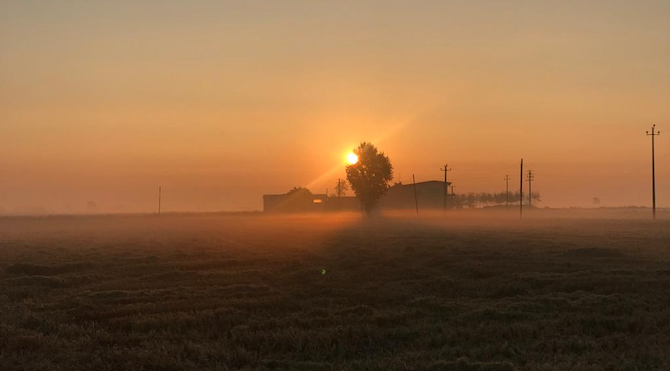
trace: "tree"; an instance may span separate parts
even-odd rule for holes
[[[306,195],[312,195],[311,190],[310,192],[307,188],[301,187],[294,187],[294,188],[290,190],[287,194],[290,195],[299,195],[297,194]]]
[[[472,208],[476,208],[478,204],[483,206],[492,205],[499,205],[507,203],[508,196],[506,192],[494,193],[487,193],[482,193],[457,194],[453,201],[455,208],[461,208],[465,207]],[[514,192],[509,192],[509,200],[510,204],[517,204],[519,201],[519,191]],[[533,202],[541,202],[542,200],[541,195],[537,192],[533,192],[532,196]],[[524,196],[524,202],[528,201]]]
[[[338,180],[335,187],[335,194],[337,197],[341,197],[346,195],[346,193],[349,189],[348,185],[343,181],[339,178]]]
[[[537,202],[541,202],[542,200],[542,199],[540,194],[536,192],[533,192],[531,196],[533,200]]]
[[[393,178],[393,168],[388,157],[383,152],[379,152],[377,148],[370,143],[363,142],[353,152],[358,156],[358,160],[355,164],[347,165],[346,169],[347,179],[356,195],[359,199],[363,208],[368,215],[376,205],[381,197],[386,194],[389,187],[389,183]]]

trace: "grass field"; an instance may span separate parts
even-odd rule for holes
[[[543,370],[670,370],[670,217],[654,223],[635,214],[580,215],[580,219],[539,210],[521,223],[514,217],[467,211],[420,219],[396,216],[363,221],[358,215],[271,217],[259,215],[196,215],[22,218],[0,220],[0,370]]]

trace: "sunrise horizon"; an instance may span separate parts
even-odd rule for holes
[[[670,0],[413,0],[114,0],[0,0],[0,371],[531,371],[670,370]]]
[[[591,207],[596,197],[602,206],[651,206],[650,139],[644,134],[654,123],[661,132],[670,126],[670,41],[670,5],[660,1],[563,4],[555,1],[495,3],[482,7],[476,2],[365,2],[358,4],[320,3],[292,0],[280,5],[203,1],[184,6],[178,2],[52,3],[3,1],[1,14],[0,165],[4,172],[0,190],[0,214],[86,212],[88,201],[95,202],[100,212],[119,213],[152,212],[158,185],[164,187],[167,208],[176,211],[262,210],[262,194],[284,193],[296,186],[323,193],[345,175],[346,155],[362,141],[372,142],[389,156],[395,169],[393,182],[409,182],[412,174],[419,180],[441,180],[440,167],[448,162],[457,194],[504,191],[504,177],[518,178],[517,162],[523,157],[534,172],[543,207]],[[669,146],[661,135],[656,148],[657,207],[670,207]]]

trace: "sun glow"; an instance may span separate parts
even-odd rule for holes
[[[351,165],[353,165],[357,163],[358,161],[358,157],[357,155],[353,153],[349,153],[347,156],[347,163]]]

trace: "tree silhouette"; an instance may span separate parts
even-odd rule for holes
[[[335,194],[337,197],[341,197],[346,195],[346,193],[349,189],[347,183],[338,178],[338,180],[335,187]]]
[[[366,214],[369,214],[376,205],[380,198],[385,195],[389,187],[389,183],[393,178],[393,168],[388,157],[383,152],[379,152],[377,148],[370,143],[363,142],[353,151],[358,157],[358,162],[350,165],[346,166],[347,179],[356,195],[359,199]]]
[[[508,198],[506,192],[501,192],[499,193],[479,193],[457,194],[452,201],[452,205],[457,208],[461,208],[466,207],[471,208],[475,208],[479,205],[485,206],[486,205],[501,205],[506,203]],[[514,192],[509,192],[509,204],[518,204],[519,200],[519,191]],[[533,191],[532,196],[534,202],[541,202],[542,200],[540,193]],[[524,196],[524,204],[527,204],[527,198]]]
[[[294,187],[294,188],[290,190],[287,194],[291,195],[294,194],[307,194],[311,195],[312,193],[307,188],[303,187]]]

